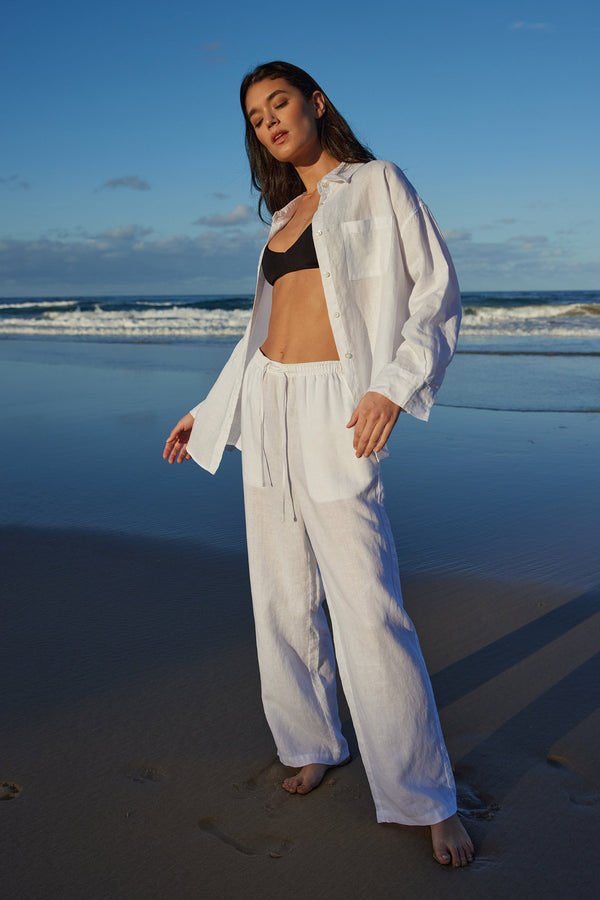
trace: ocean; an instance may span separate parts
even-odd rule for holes
[[[196,341],[208,338],[233,338],[241,336],[250,316],[252,301],[251,295],[139,296],[116,296],[4,298],[0,300],[0,337],[60,337],[79,340],[142,341]],[[600,291],[463,292],[464,316],[460,342],[466,349],[565,352],[597,352],[600,335]]]

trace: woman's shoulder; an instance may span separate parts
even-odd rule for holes
[[[352,183],[361,188],[371,190],[379,188],[391,197],[394,203],[403,202],[412,207],[419,206],[420,199],[415,189],[402,170],[392,161],[381,159],[375,159],[359,166],[353,174]]]
[[[381,159],[375,159],[360,165],[355,174],[360,177],[367,179],[384,179],[388,182],[402,184],[409,192],[414,192],[414,188],[407,177],[399,166],[395,163],[389,160]]]

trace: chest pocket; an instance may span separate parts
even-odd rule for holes
[[[393,216],[376,216],[368,219],[346,221],[341,223],[348,273],[351,280],[382,276],[386,273],[390,258],[393,234]]]

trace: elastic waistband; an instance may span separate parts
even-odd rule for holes
[[[298,363],[283,363],[272,360],[265,356],[259,347],[249,363],[263,369],[267,369],[275,373],[285,374],[287,376],[304,376],[320,374],[342,374],[342,363],[338,360],[332,360]]]

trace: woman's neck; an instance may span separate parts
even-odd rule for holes
[[[328,173],[338,166],[341,163],[327,151],[322,151],[318,159],[312,164],[305,166],[295,166],[296,170],[304,185],[307,193],[312,193],[316,191],[318,182]]]

